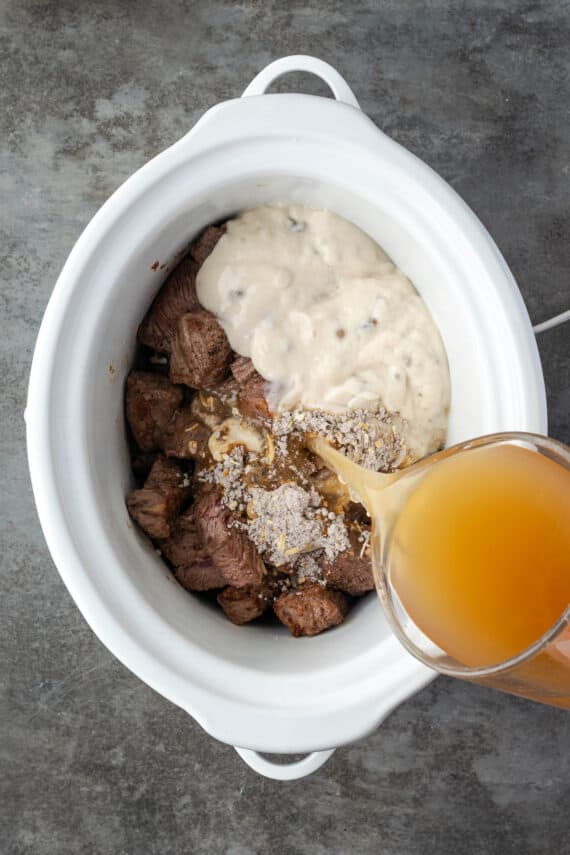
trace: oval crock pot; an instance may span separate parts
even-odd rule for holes
[[[429,682],[435,675],[409,656],[390,633],[375,597],[360,601],[341,627],[311,639],[293,639],[284,628],[261,626],[235,627],[218,611],[183,590],[126,514],[125,495],[132,486],[123,421],[123,385],[133,355],[137,325],[168,271],[200,228],[245,208],[275,201],[287,201],[332,209],[370,234],[414,282],[439,326],[449,358],[452,390],[448,443],[495,431],[546,432],[545,393],[540,363],[529,319],[514,279],[490,236],[459,196],[427,166],[378,130],[360,110],[352,91],[333,68],[311,57],[289,57],[272,64],[238,98],[211,108],[185,137],[140,169],[118,189],[94,217],[74,247],[57,282],[44,317],[33,358],[26,417],[29,461],[35,498],[45,537],[59,572],[82,613],[102,642],[134,673],[197,720],[215,738],[238,747],[242,757],[265,776],[298,778],[321,765],[334,749],[372,731],[396,705]],[[262,94],[271,81],[287,70],[312,71],[328,82],[337,100],[298,94]],[[273,764],[257,753],[318,752],[292,765]]]

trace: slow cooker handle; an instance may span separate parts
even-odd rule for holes
[[[295,780],[309,775],[321,767],[330,757],[335,749],[313,752],[309,754],[301,760],[288,764],[274,763],[253,750],[235,747],[236,752],[249,767],[262,776],[275,780]]]
[[[327,83],[336,99],[360,110],[359,104],[354,94],[342,76],[329,64],[317,58],[306,55],[292,55],[277,60],[271,63],[258,73],[245,90],[242,96],[252,96],[264,94],[271,83],[286,73],[294,71],[304,71],[314,74]]]

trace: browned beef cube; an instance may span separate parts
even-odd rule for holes
[[[230,367],[233,376],[239,385],[241,385],[245,382],[252,376],[257,373],[252,361],[249,357],[241,356],[237,355]]]
[[[242,625],[251,621],[257,618],[263,614],[269,605],[269,601],[263,591],[237,589],[233,587],[226,587],[217,597],[218,602],[231,622],[238,625]]]
[[[179,508],[178,503],[174,501],[173,494],[160,489],[142,488],[129,494],[127,501],[127,506],[130,516],[149,537],[158,539],[168,537],[170,533],[172,523]]]
[[[179,320],[172,343],[170,367],[170,378],[172,382],[185,384],[196,389],[208,388],[221,382],[227,376],[232,355],[232,351],[225,333],[214,315],[204,310],[184,314]]]
[[[173,461],[160,457],[154,464],[142,489],[133,491],[127,498],[127,507],[131,518],[153,539],[164,539],[169,537],[172,531],[174,522],[181,510],[190,493],[190,484],[187,474]]]
[[[347,598],[341,592],[328,589],[321,586],[317,583],[308,583],[293,591],[280,595],[272,605],[278,618],[289,630],[294,637],[313,636],[329,628],[342,623],[348,611],[349,605]]]
[[[322,570],[323,576],[329,585],[350,595],[359,596],[375,588],[370,557],[365,555],[360,557],[359,550],[352,547],[338,555],[331,561],[323,561]]]
[[[172,460],[167,459],[163,456],[159,456],[154,463],[144,484],[145,487],[169,490],[173,488],[180,488],[189,489],[189,479],[183,466]]]
[[[269,407],[265,395],[267,383],[256,371],[241,385],[238,393],[237,402],[237,406],[241,413],[247,417],[262,421],[268,421],[271,417]]]
[[[238,588],[251,588],[260,586],[265,573],[265,567],[254,545],[243,531],[232,525],[234,518],[230,511],[223,505],[216,487],[204,485],[196,497],[194,507],[196,525],[203,544],[228,584]]]
[[[195,417],[190,406],[176,412],[164,432],[162,447],[167,457],[174,457],[186,459],[202,459],[207,450],[207,446],[211,431],[206,425]]]
[[[180,514],[173,527],[170,536],[159,544],[160,552],[175,568],[187,565],[191,565],[197,561],[210,559],[202,543],[195,522],[193,505]]]
[[[188,254],[178,265],[166,280],[152,304],[139,327],[137,336],[140,343],[160,352],[169,353],[178,320],[181,316],[200,307],[195,289],[195,282],[198,266],[192,257]]]
[[[190,253],[200,267],[206,259],[211,253],[219,240],[226,230],[225,226],[218,227],[214,226],[208,226],[201,232],[191,245]]]
[[[137,446],[144,452],[150,452],[159,449],[162,445],[163,434],[177,408],[181,405],[184,394],[182,389],[173,385],[167,378],[150,372],[132,371],[127,378],[126,399],[126,416]]]
[[[193,507],[189,507],[178,518],[172,528],[172,532],[169,538],[159,543],[160,552],[175,568],[174,574],[182,586],[189,590],[200,591],[224,587],[226,583],[223,577],[206,551],[201,541],[195,524]]]
[[[176,568],[174,572],[175,577],[184,588],[190,591],[204,591],[222,588],[225,584],[225,580],[210,558],[206,558],[191,565],[183,566]]]

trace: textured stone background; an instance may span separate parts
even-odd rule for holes
[[[458,190],[490,229],[515,273],[534,322],[550,316],[570,305],[568,46],[570,42],[569,1],[518,2],[514,0],[347,2],[180,2],[0,0],[0,153],[2,464],[0,775],[0,850],[4,853],[228,853],[382,853],[388,855],[439,853],[498,855],[569,851],[570,715],[443,678],[399,708],[375,734],[339,752],[308,781],[279,785],[254,776],[231,750],[207,737],[195,723],[132,676],[96,640],[71,601],[47,553],[35,513],[26,470],[23,418],[28,371],[38,326],[58,272],[86,222],[123,179],[190,128],[206,108],[241,91],[258,69],[281,54],[310,52],[333,63],[353,86],[363,108],[382,128],[433,166]],[[562,328],[539,339],[548,387],[552,435],[570,443],[570,331]],[[323,94],[320,85],[304,78],[283,83]]]

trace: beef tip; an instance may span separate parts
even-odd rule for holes
[[[289,630],[294,637],[313,636],[329,628],[342,623],[348,611],[349,605],[348,600],[343,593],[322,587],[317,583],[308,583],[290,592],[280,595],[272,605],[278,618]]]
[[[137,336],[140,343],[159,352],[167,353],[171,352],[172,340],[175,333],[178,319],[183,315],[200,307],[195,289],[195,282],[198,266],[194,259],[189,254],[178,265],[166,280],[152,304],[139,327]]]
[[[161,456],[158,456],[149,473],[144,485],[146,487],[162,489],[170,489],[182,485],[185,489],[189,487],[189,480],[187,467],[183,464]]]
[[[196,497],[194,506],[196,526],[200,537],[207,551],[229,585],[239,588],[252,588],[260,586],[265,573],[265,567],[254,545],[243,531],[232,526],[233,518],[231,513],[223,504],[217,489],[211,486],[204,486]]]
[[[217,601],[224,611],[229,620],[235,624],[242,625],[247,623],[259,617],[265,612],[269,605],[269,600],[262,590],[245,590],[232,587],[226,587],[217,597]]]
[[[162,554],[175,568],[187,565],[191,565],[199,561],[210,559],[200,539],[195,522],[193,505],[181,513],[172,529],[170,536],[159,545]]]
[[[351,547],[338,555],[332,560],[325,560],[322,565],[322,574],[328,584],[337,589],[353,596],[358,596],[374,589],[375,585],[372,570],[371,561],[369,555],[360,556],[360,548]]]
[[[265,395],[267,383],[255,370],[239,389],[237,400],[237,407],[244,416],[262,421],[267,421],[272,417],[269,408]]]
[[[159,489],[142,488],[131,492],[127,498],[127,506],[130,516],[149,537],[158,539],[169,537],[172,523],[178,509],[178,504],[174,502],[171,494]]]
[[[190,493],[190,483],[187,475],[178,464],[160,456],[153,465],[142,489],[131,492],[127,498],[127,508],[132,519],[153,539],[166,539],[171,535],[175,521]]]
[[[206,259],[211,253],[219,240],[226,230],[225,224],[221,227],[213,226],[209,226],[204,229],[193,242],[190,248],[190,254],[200,267]]]
[[[210,558],[206,558],[191,565],[186,565],[176,568],[174,572],[175,577],[180,584],[187,590],[192,591],[206,591],[214,589],[219,589],[225,585],[225,580]]]
[[[241,385],[249,379],[253,375],[257,373],[252,361],[250,358],[238,355],[234,360],[230,367],[233,376],[239,385]]]
[[[201,591],[224,587],[225,581],[221,574],[212,561],[202,544],[194,521],[194,508],[190,507],[180,515],[173,526],[170,537],[159,544],[161,553],[174,567],[174,574],[180,584],[188,590]]]
[[[170,380],[175,383],[184,383],[192,388],[201,389],[213,386],[225,379],[228,373],[232,352],[226,334],[215,317],[204,309],[183,315],[179,320],[172,344],[170,367]]]
[[[183,390],[171,384],[166,378],[154,373],[138,371],[132,371],[127,378],[126,399],[126,416],[137,446],[144,452],[151,452],[161,447],[163,434],[174,413],[182,402],[184,394]]]
[[[167,457],[174,457],[186,459],[202,459],[207,451],[207,446],[211,431],[204,423],[196,418],[189,405],[174,414],[163,435],[163,450]]]

